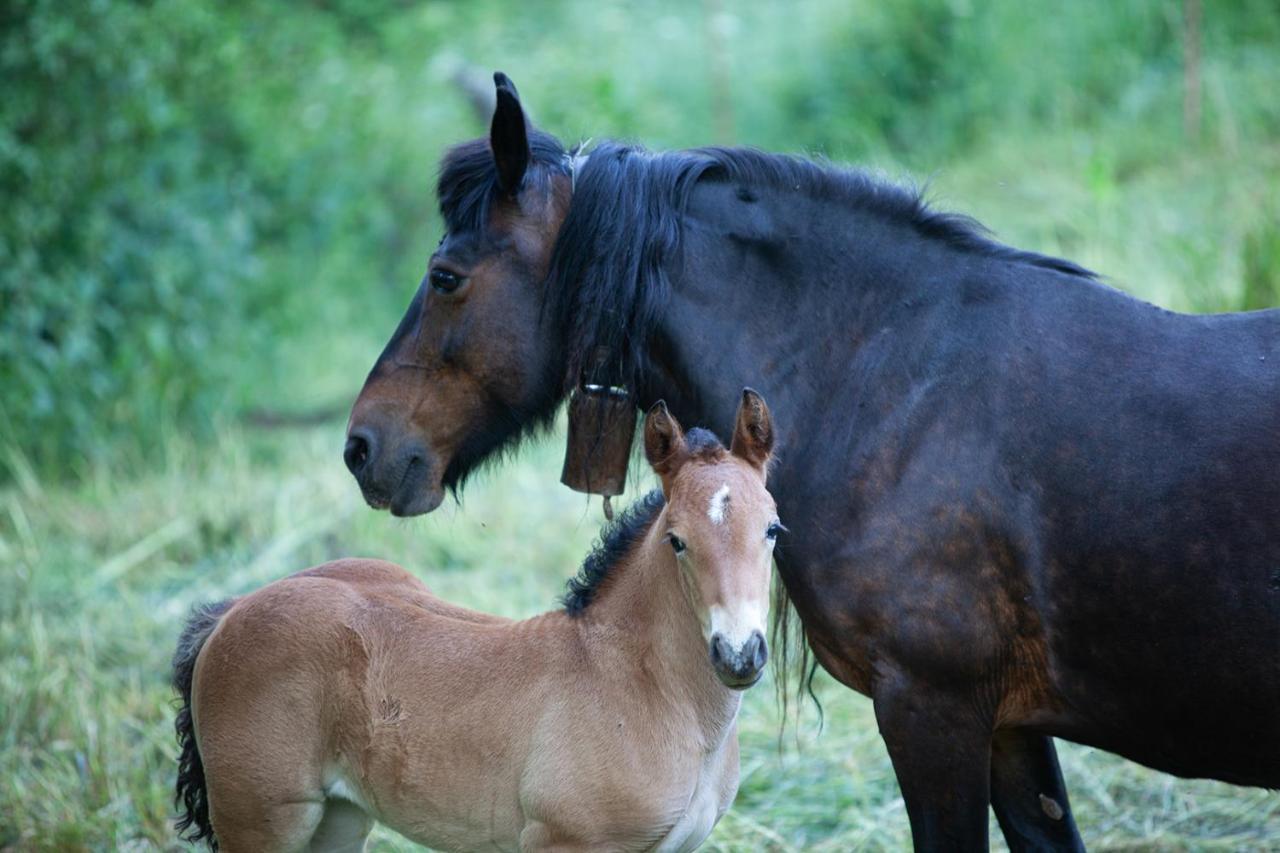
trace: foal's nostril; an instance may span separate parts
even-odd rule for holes
[[[757,629],[740,648],[733,646],[719,633],[713,635],[710,644],[710,660],[723,682],[734,689],[744,689],[754,683],[759,678],[767,659],[767,648],[763,635]]]
[[[353,432],[348,438],[344,449],[343,456],[346,465],[353,475],[358,476],[368,462],[372,454],[372,445],[369,436],[359,432]]]
[[[710,651],[711,661],[714,666],[719,667],[723,667],[730,656],[730,653],[726,643],[721,635],[715,634],[712,639]]]
[[[748,648],[744,650],[744,657],[750,661],[754,671],[759,671],[763,669],[767,661],[768,656],[767,645],[762,635],[758,632],[754,632],[748,644]]]

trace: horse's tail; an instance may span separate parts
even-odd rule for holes
[[[180,636],[172,664],[172,683],[181,700],[175,722],[175,728],[180,749],[175,802],[183,812],[176,822],[179,837],[192,842],[206,840],[211,850],[217,850],[217,841],[210,821],[205,774],[194,731],[191,703],[193,674],[197,658],[205,642],[234,600],[230,599],[221,602],[199,605],[194,608]]]

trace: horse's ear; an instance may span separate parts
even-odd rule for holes
[[[670,482],[688,455],[683,432],[678,422],[669,412],[664,401],[660,400],[651,407],[646,416],[644,426],[644,444],[646,459],[661,479],[664,493],[670,494]]]
[[[499,71],[494,74],[496,93],[496,103],[490,131],[490,144],[497,170],[499,188],[506,194],[513,197],[518,193],[531,157],[528,139],[528,124],[514,84],[505,74]]]
[[[749,462],[764,472],[767,468],[772,455],[774,443],[774,433],[771,414],[762,396],[757,392],[749,388],[744,388],[736,419],[735,427],[731,445],[731,453]]]

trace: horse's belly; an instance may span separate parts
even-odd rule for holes
[[[414,842],[439,850],[518,850],[520,833],[524,823],[519,800],[519,768],[503,760],[505,754],[496,749],[484,754],[464,738],[454,736],[451,743],[442,742],[444,738],[420,737],[402,745],[392,736],[377,737],[367,755],[370,812],[377,820]]]
[[[402,798],[382,795],[379,799],[379,808],[370,804],[367,797],[340,774],[325,787],[328,798],[345,800],[356,805],[375,820],[414,842],[434,849],[455,851],[476,850],[519,850],[520,816],[509,809],[495,808],[488,812],[490,819],[478,819],[474,813],[464,814],[453,808],[440,809],[434,802],[407,802]]]
[[[376,815],[381,822],[415,843],[437,850],[460,851],[482,850],[516,851],[520,849],[520,830],[524,822],[520,815],[502,808],[494,808],[491,821],[474,812],[464,815],[451,810],[447,812],[436,812],[428,804],[410,813],[402,812],[392,815],[383,813]]]

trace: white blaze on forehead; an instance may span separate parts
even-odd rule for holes
[[[710,499],[708,509],[708,518],[715,524],[721,524],[724,519],[729,498],[729,488],[728,484],[724,484],[714,493]]]

